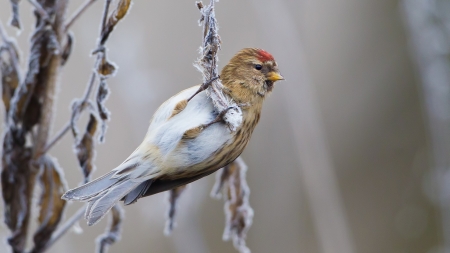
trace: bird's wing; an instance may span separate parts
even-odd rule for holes
[[[200,168],[202,162],[211,157],[213,153],[222,147],[232,139],[232,134],[226,125],[222,123],[216,123],[204,129],[193,136],[186,138],[185,133],[200,126],[208,124],[216,118],[218,114],[205,91],[199,93],[187,103],[187,99],[190,97],[198,90],[199,86],[194,86],[179,93],[163,103],[155,113],[153,117],[146,136],[142,143],[131,156],[127,159],[126,163],[131,164],[138,164],[138,166],[120,166],[116,170],[117,172],[114,178],[121,178],[125,177],[137,182],[143,182],[147,180],[168,174],[172,174],[176,171],[184,172],[185,169],[196,165]],[[179,104],[184,104],[181,109],[179,109]]]
[[[154,129],[160,126],[168,120],[173,113],[174,109],[179,102],[185,100],[186,100],[191,96],[199,89],[200,85],[197,85],[190,88],[184,90],[178,93],[167,100],[162,104],[161,105],[154,114],[150,122],[150,125],[147,133],[151,133]]]
[[[211,122],[216,118],[218,114],[205,91],[199,93],[191,100],[187,104],[184,109],[178,112],[174,116],[173,112],[177,104],[182,100],[190,97],[198,89],[198,85],[180,93],[169,100],[156,112],[144,142],[147,145],[155,146],[158,150],[158,155],[161,159],[162,170],[166,170],[164,173],[170,173],[167,170],[178,170],[200,164],[212,156],[212,154],[229,142],[232,138],[232,133],[225,124],[221,123],[214,124],[198,132],[193,136],[186,137],[185,133],[191,130],[207,124]]]

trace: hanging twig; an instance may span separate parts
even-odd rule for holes
[[[198,70],[203,74],[203,83],[206,84],[211,83],[207,88],[207,92],[217,110],[220,112],[227,110],[227,111],[222,118],[233,132],[242,124],[242,112],[239,106],[227,96],[223,92],[223,86],[218,76],[218,52],[220,49],[220,38],[218,34],[218,28],[214,7],[215,0],[211,0],[208,6],[204,7],[201,2],[196,2],[197,6],[201,12],[202,16],[199,22],[203,24],[203,36],[202,45],[200,48],[200,56],[195,65]],[[203,85],[199,89],[206,89]]]

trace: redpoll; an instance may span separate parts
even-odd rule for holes
[[[86,184],[65,193],[63,198],[67,200],[76,200],[89,202],[86,212],[86,217],[89,225],[93,225],[103,217],[118,201],[123,200],[125,205],[133,203],[141,197],[168,190],[191,182],[210,174],[235,160],[244,150],[260,117],[263,102],[265,98],[272,90],[275,82],[283,79],[278,70],[278,66],[271,54],[261,49],[247,48],[237,53],[223,69],[220,78],[224,86],[223,93],[238,104],[242,112],[242,123],[232,132],[222,117],[225,113],[219,113],[204,90],[193,96],[198,91],[200,86],[195,86],[180,92],[162,104],[154,115],[147,133],[142,143],[123,163],[108,173]]]

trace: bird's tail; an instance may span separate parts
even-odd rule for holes
[[[85,217],[88,221],[88,225],[93,225],[106,215],[107,212],[120,200],[124,198],[127,194],[131,192],[143,182],[136,182],[132,180],[124,178],[114,178],[116,171],[113,171],[105,175],[86,184],[68,191],[62,196],[63,199],[68,200],[75,200],[88,202],[88,206],[86,210]]]

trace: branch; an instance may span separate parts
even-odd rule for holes
[[[49,20],[49,16],[47,12],[42,6],[42,5],[35,0],[28,0],[34,7],[35,9],[39,14],[42,19],[48,22]],[[59,25],[57,24],[55,23],[55,25]]]
[[[79,7],[75,13],[71,16],[70,20],[66,23],[65,28],[66,33],[68,30],[79,17],[95,2],[97,1],[95,0],[87,0],[83,5]]]
[[[82,217],[85,212],[86,206],[84,206],[81,208],[72,216],[62,225],[53,233],[52,237],[47,244],[45,248],[46,249],[50,248],[55,242],[59,239]]]
[[[200,49],[200,58],[196,61],[195,66],[203,74],[203,83],[207,83],[211,82],[207,89],[207,94],[211,99],[216,109],[220,112],[228,110],[222,119],[229,125],[230,130],[235,131],[242,124],[242,112],[239,106],[227,96],[223,92],[223,86],[220,79],[210,81],[218,76],[218,58],[217,54],[220,49],[220,38],[218,34],[218,30],[217,21],[215,17],[214,6],[215,0],[211,0],[208,6],[204,7],[201,2],[197,2],[197,6],[200,10],[202,16],[200,20],[203,24],[203,40]]]
[[[36,142],[34,148],[34,157],[39,157],[43,152],[45,148],[50,130],[51,126],[52,119],[53,113],[54,99],[58,77],[59,68],[61,65],[61,59],[60,55],[53,55],[46,69],[48,80],[43,92],[44,96],[42,105],[41,114]],[[62,39],[65,38],[65,33],[63,28],[65,12],[68,4],[68,0],[59,1],[55,4],[56,12],[54,26],[55,30],[54,31],[59,44],[61,44]],[[32,0],[29,1],[33,2]]]

